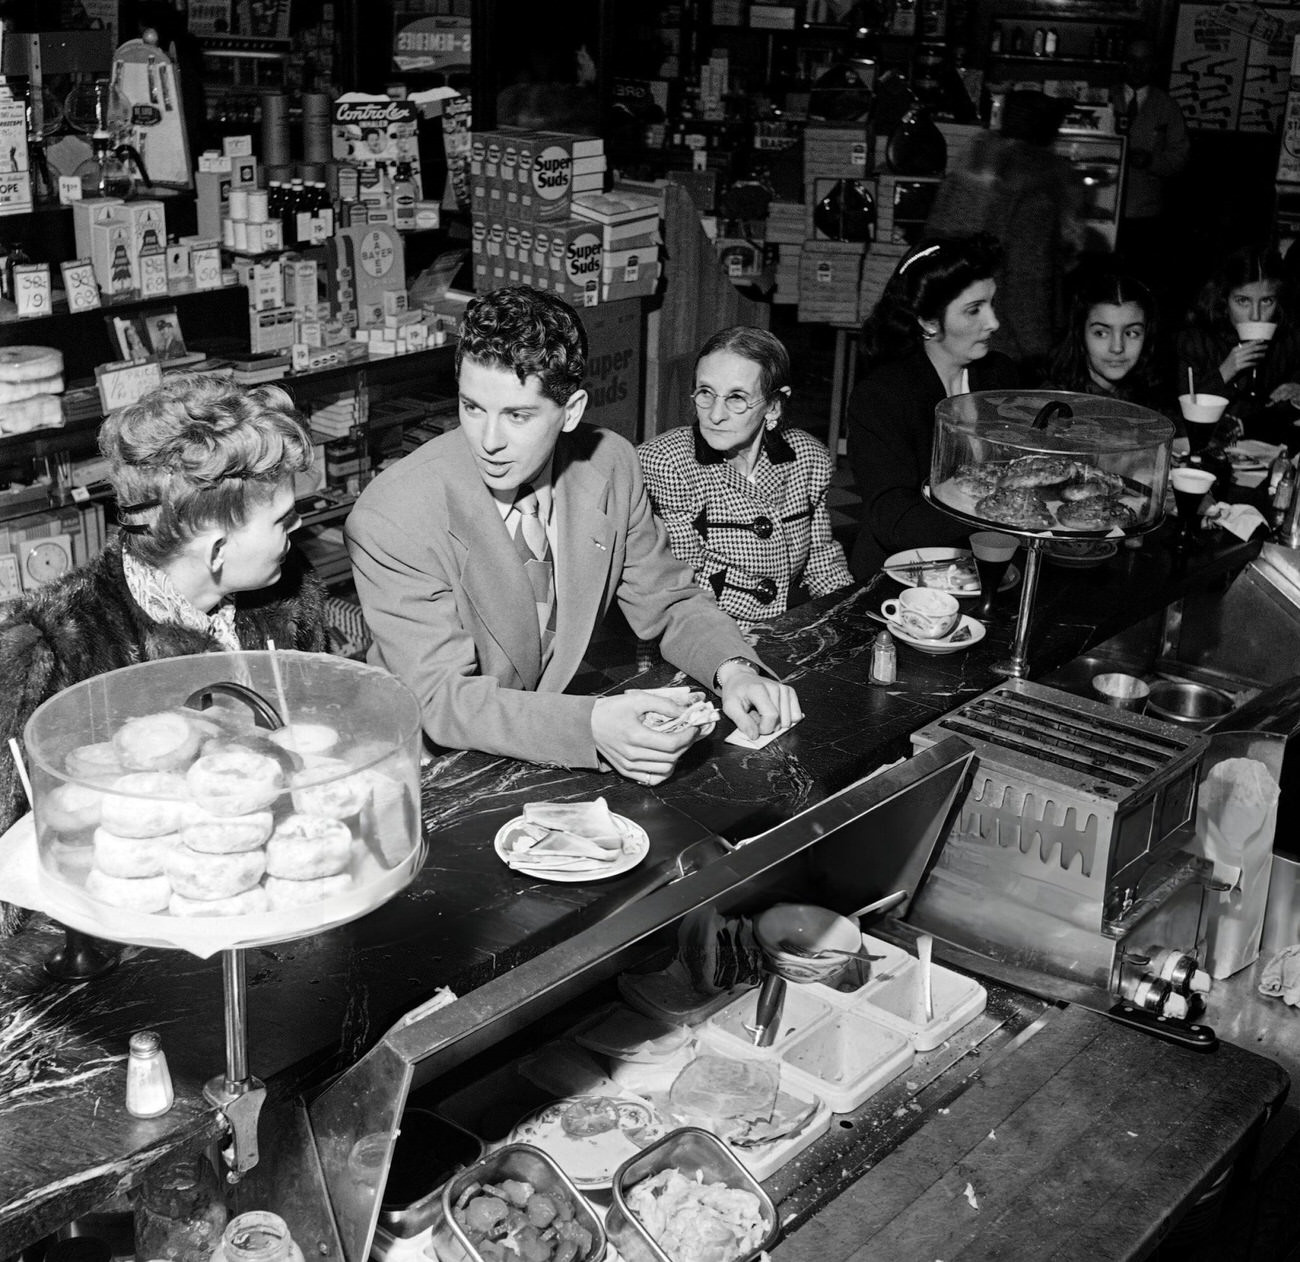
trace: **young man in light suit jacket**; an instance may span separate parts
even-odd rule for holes
[[[801,717],[795,692],[769,677],[732,622],[672,554],[662,524],[654,517],[633,446],[612,432],[579,424],[585,407],[586,336],[574,309],[554,296],[521,285],[495,291],[469,303],[456,353],[461,427],[427,443],[371,482],[347,519],[346,535],[359,596],[374,639],[369,659],[404,680],[421,703],[425,733],[434,744],[580,768],[612,767],[628,778],[651,784],[665,780],[698,732],[659,732],[642,721],[648,713],[676,715],[681,705],[638,691],[598,698],[562,694],[581,662],[594,630],[615,600],[639,637],[658,640],[666,660],[720,693],[723,711],[749,736],[764,735]],[[526,527],[515,499],[534,491],[553,572],[550,626],[541,628],[547,611],[526,570],[516,535]]]

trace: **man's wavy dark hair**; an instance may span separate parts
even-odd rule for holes
[[[586,333],[575,309],[562,299],[528,286],[513,286],[497,289],[470,302],[460,328],[456,357],[457,373],[464,359],[514,372],[522,383],[535,374],[539,379],[543,396],[561,406],[581,387],[586,371],[588,344]]]

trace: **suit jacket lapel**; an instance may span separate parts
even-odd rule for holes
[[[450,535],[462,550],[461,580],[466,595],[487,633],[514,668],[524,688],[535,689],[541,674],[540,647],[535,604],[508,530],[463,441],[449,452],[447,463],[446,494]],[[480,662],[486,673],[497,673],[490,662]]]
[[[557,564],[557,626],[552,659],[546,674],[566,684],[578,670],[599,616],[611,566],[615,532],[607,516],[609,490],[608,477],[593,468],[589,460],[567,460],[572,441],[566,433],[557,447],[553,476]]]

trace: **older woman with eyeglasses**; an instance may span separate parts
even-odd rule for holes
[[[768,619],[812,596],[826,595],[852,582],[841,545],[832,537],[826,496],[834,464],[828,448],[807,433],[783,426],[783,405],[790,392],[790,357],[780,340],[766,330],[738,325],[715,334],[700,351],[694,368],[695,425],[674,428],[641,445],[639,452],[644,476],[656,511],[666,525],[674,554],[693,568],[698,584],[713,591],[722,609],[741,622]]]

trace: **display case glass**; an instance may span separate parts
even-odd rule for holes
[[[398,892],[418,871],[424,851],[418,807],[419,707],[408,690],[384,671],[335,657],[296,652],[251,651],[190,656],[148,662],[103,674],[64,690],[36,710],[25,731],[42,879],[50,913],[65,923],[116,941],[184,947],[204,956],[229,947],[292,939],[359,916]]]
[[[1015,532],[1056,535],[1121,534],[1151,529],[1162,518],[1174,425],[1160,413],[1108,397],[1050,391],[984,391],[950,397],[937,406],[929,491],[934,501],[960,517]]]

